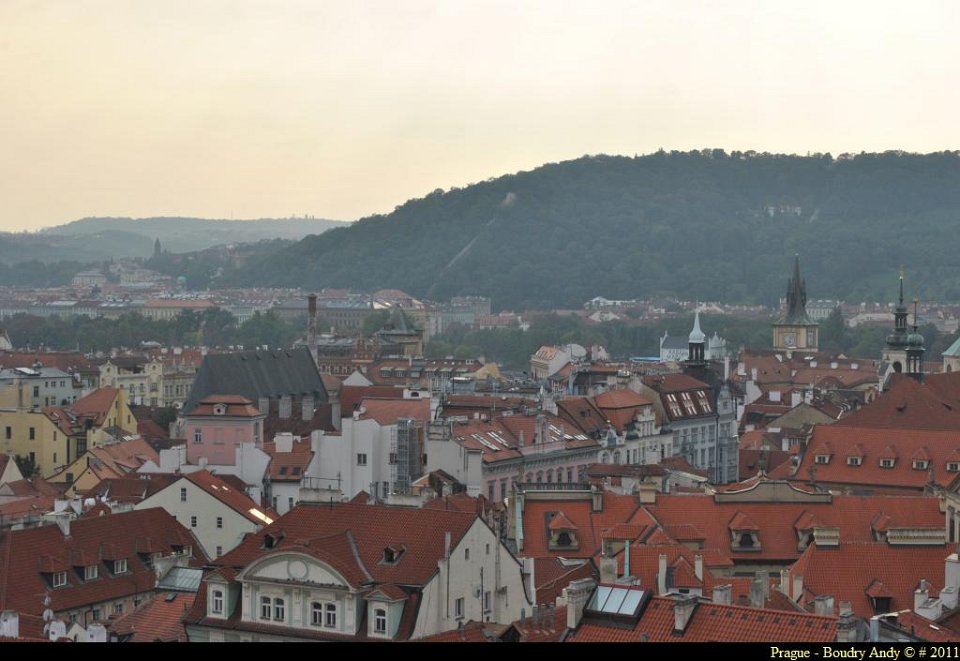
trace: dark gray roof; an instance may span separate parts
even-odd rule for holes
[[[210,395],[242,395],[253,401],[255,405],[260,397],[277,398],[284,395],[290,395],[297,399],[304,394],[313,394],[317,402],[328,402],[327,393],[309,350],[305,347],[284,350],[252,351],[206,355],[200,367],[183,410],[191,411],[201,399]]]
[[[669,335],[663,339],[662,349],[672,349],[677,350],[682,349],[687,350],[689,342],[687,337],[677,336],[674,337]]]

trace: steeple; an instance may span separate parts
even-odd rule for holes
[[[912,378],[918,381],[923,381],[923,357],[925,350],[923,337],[918,330],[918,299],[914,299],[914,323],[912,327],[912,332],[908,335],[906,352],[907,360],[907,374]]]
[[[688,354],[687,365],[691,367],[701,367],[706,364],[705,353],[705,349],[706,335],[701,331],[699,316],[699,308],[695,313],[694,327],[689,335],[688,342]]]
[[[883,359],[886,363],[890,364],[895,372],[901,372],[907,362],[906,350],[908,343],[908,332],[907,323],[908,311],[904,301],[904,271],[901,266],[899,277],[899,294],[898,303],[894,313],[895,321],[893,332],[887,335]]]
[[[788,283],[786,298],[787,308],[783,320],[784,323],[798,324],[808,324],[813,323],[807,315],[805,307],[807,300],[805,280],[801,277],[799,263],[799,255],[795,253],[795,258],[793,274]]]

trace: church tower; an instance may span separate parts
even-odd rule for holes
[[[774,350],[784,351],[789,350],[818,351],[818,324],[808,316],[805,308],[807,299],[805,286],[805,282],[800,276],[799,256],[795,255],[793,275],[788,282],[786,298],[787,307],[785,312],[773,326],[773,346]]]
[[[912,378],[920,382],[923,382],[923,358],[925,350],[924,345],[924,338],[918,331],[918,315],[917,313],[918,301],[914,298],[914,323],[912,327],[912,332],[907,336],[906,359],[906,372]]]
[[[908,311],[904,301],[904,274],[902,268],[899,279],[899,295],[898,304],[894,313],[895,323],[893,332],[887,336],[882,356],[882,362],[892,367],[893,371],[899,373],[904,372],[907,364],[908,331],[907,324]]]
[[[702,368],[706,366],[705,348],[706,342],[706,335],[701,331],[699,316],[699,308],[695,313],[694,327],[689,335],[688,342],[688,358],[685,365],[690,368]]]

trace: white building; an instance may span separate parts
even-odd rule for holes
[[[205,469],[184,475],[173,483],[137,504],[134,509],[141,510],[159,506],[172,515],[196,537],[208,557],[216,558],[234,549],[247,534],[257,532],[263,526],[272,523],[274,514],[263,509],[243,492]]]
[[[220,568],[208,574],[198,595],[199,606],[186,615],[185,622],[190,641],[239,642],[318,640],[411,640],[454,629],[470,620],[508,624],[519,618],[522,609],[530,609],[521,564],[500,541],[497,534],[474,512],[401,508],[356,502],[298,507],[221,559]]]

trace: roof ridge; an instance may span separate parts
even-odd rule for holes
[[[374,580],[372,576],[363,562],[360,556],[357,544],[351,529],[347,529],[346,532],[347,540],[354,558],[358,566],[368,580],[372,583]]]

